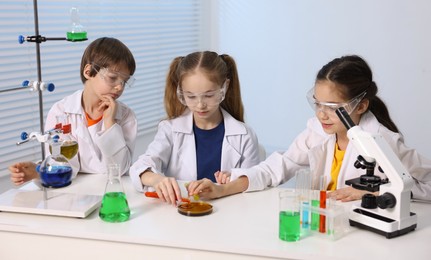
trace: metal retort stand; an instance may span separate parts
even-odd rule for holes
[[[79,24],[79,20],[76,7],[71,9],[72,21],[72,29],[67,32],[67,37],[56,37],[50,38],[40,35],[39,30],[39,22],[38,13],[37,0],[33,0],[34,18],[35,31],[35,35],[31,36],[23,36],[21,35],[18,37],[18,41],[21,45],[25,42],[34,42],[36,47],[37,75],[37,80],[32,81],[26,80],[22,81],[22,86],[3,90],[0,91],[0,93],[5,92],[25,89],[28,88],[32,91],[37,91],[38,95],[39,112],[39,116],[40,132],[43,133],[44,131],[43,98],[42,91],[47,90],[50,92],[54,91],[55,87],[53,83],[43,81],[42,77],[41,60],[40,45],[42,42],[54,40],[65,40],[74,42],[83,41],[87,40],[87,36],[86,32],[82,30],[83,27]],[[45,152],[44,145],[45,144],[41,143],[41,153],[42,161],[45,157]]]

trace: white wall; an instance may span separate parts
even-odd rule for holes
[[[212,43],[211,48],[220,52],[230,54],[236,59],[239,70],[247,121],[256,131],[260,141],[270,152],[276,150],[285,150],[296,136],[305,126],[306,120],[313,114],[305,99],[306,91],[312,87],[316,73],[325,64],[334,58],[347,54],[358,54],[365,58],[374,71],[374,79],[380,90],[380,95],[387,105],[394,120],[404,135],[408,146],[414,147],[427,157],[431,158],[431,139],[428,135],[431,131],[429,104],[431,96],[428,86],[431,81],[431,33],[429,27],[431,23],[431,1],[423,0],[394,1],[390,0],[366,0],[356,1],[334,0],[286,0],[217,0],[212,2],[213,14]]]

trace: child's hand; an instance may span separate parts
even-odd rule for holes
[[[38,178],[39,176],[36,170],[36,164],[32,162],[20,162],[15,164],[8,167],[9,170],[11,174],[10,178],[13,184],[18,186],[33,179]]]
[[[221,184],[225,184],[229,182],[230,180],[231,173],[227,172],[217,171],[214,175],[217,183]]]
[[[362,199],[363,194],[371,193],[371,192],[363,190],[359,190],[352,187],[346,187],[333,191],[329,192],[328,195],[329,198],[336,198],[336,200],[342,200],[340,201],[345,202],[352,201]],[[378,193],[379,192],[377,192],[373,194],[375,194],[377,197]]]
[[[214,183],[210,180],[206,178],[199,180],[190,182],[187,188],[190,196],[200,195],[198,196],[202,199],[213,199],[218,198],[224,196],[224,185],[219,185]]]
[[[110,127],[116,123],[115,118],[116,113],[117,109],[117,103],[115,99],[112,96],[108,95],[103,95],[101,100],[99,104],[98,110],[103,113],[103,120],[105,125],[105,129],[109,129]]]
[[[177,182],[174,178],[170,177],[160,176],[154,185],[152,185],[155,190],[157,193],[159,198],[165,202],[166,202],[175,206],[176,206],[176,201],[181,201],[182,197],[181,196],[181,192]]]

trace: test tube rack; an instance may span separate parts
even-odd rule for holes
[[[349,224],[348,209],[342,205],[337,203],[331,199],[327,199],[327,208],[322,208],[310,205],[311,204],[303,203],[301,205],[301,239],[311,236],[316,236],[332,240],[334,241],[339,239],[347,234],[352,230]],[[323,230],[319,230],[320,222],[322,219],[326,222],[324,223],[325,228],[324,232],[320,232]],[[304,223],[302,216],[305,213],[308,217],[308,223]]]

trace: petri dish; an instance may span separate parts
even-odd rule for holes
[[[178,212],[183,215],[190,216],[202,216],[206,215],[211,214],[213,210],[213,206],[206,202],[201,201],[197,202],[183,203],[178,206]]]

